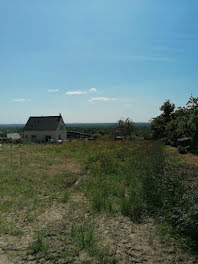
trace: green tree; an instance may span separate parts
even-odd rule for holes
[[[157,116],[158,117],[152,119],[151,124],[151,130],[154,138],[160,138],[167,137],[166,128],[166,126],[174,117],[175,104],[173,104],[169,101],[171,100],[166,100],[160,108],[160,110],[162,113],[161,115]]]
[[[166,122],[169,122],[171,119],[174,113],[175,108],[175,104],[173,104],[169,101],[171,100],[166,100],[160,108],[160,111],[162,111],[162,115],[165,119]]]
[[[130,118],[126,118],[126,120],[122,119],[119,120],[117,125],[116,126],[114,130],[114,135],[117,136],[124,136],[125,140],[128,139],[132,139],[133,135],[135,134],[136,130],[135,126],[133,122]]]
[[[197,149],[198,149],[198,97],[194,97],[191,95],[187,104],[187,107],[190,113],[190,119],[188,121],[191,127],[192,127],[193,133],[193,147]]]
[[[191,137],[193,140],[193,144],[196,149],[198,146],[198,98],[191,96],[188,102],[185,107],[178,107],[175,111],[175,105],[170,102],[170,100],[165,101],[160,108],[162,114],[152,119],[151,128],[152,134],[154,138],[161,138],[168,137],[173,144],[175,144],[178,138],[185,137]]]

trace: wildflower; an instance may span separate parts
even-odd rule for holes
[[[48,217],[48,211],[45,212],[46,218]]]

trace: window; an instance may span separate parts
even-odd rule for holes
[[[36,139],[36,135],[31,135],[32,140],[33,139]]]

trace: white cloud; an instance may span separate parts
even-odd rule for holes
[[[68,91],[67,90],[66,95],[79,95],[88,94],[89,92],[92,93],[96,93],[97,91],[97,89],[95,88],[90,88],[89,90],[83,91],[79,90],[75,91]]]
[[[93,102],[100,101],[105,102],[109,101],[113,101],[117,100],[114,98],[100,97],[95,97],[97,98],[92,98],[88,100],[88,101],[92,103]]]
[[[59,91],[59,89],[49,89],[48,92],[55,93]]]
[[[31,100],[32,99],[19,98],[15,98],[17,99],[12,99],[13,102],[30,102]]]
[[[65,93],[67,94],[65,95],[80,95],[88,93],[85,91],[69,91]]]
[[[93,88],[89,89],[89,92],[97,92],[97,89],[96,88]]]

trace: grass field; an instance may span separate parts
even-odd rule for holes
[[[110,142],[106,141],[86,142],[73,141],[62,145],[39,145],[35,144],[13,145],[5,144],[0,149],[0,263],[77,263],[81,264],[146,263],[198,263],[196,256],[198,249],[198,205],[197,184],[198,180],[197,161],[191,154],[184,157],[179,156],[174,149],[165,147],[157,142],[146,141],[126,142]],[[13,156],[12,163],[10,157],[11,151]],[[22,152],[22,158],[20,161],[20,152]]]

